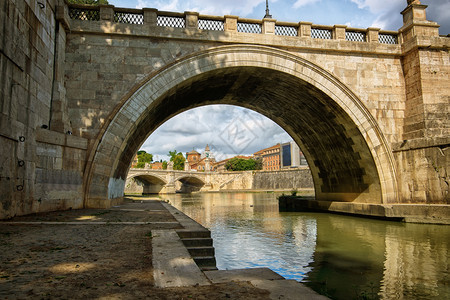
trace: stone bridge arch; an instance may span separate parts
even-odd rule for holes
[[[184,193],[188,193],[192,192],[199,191],[206,185],[206,183],[203,179],[198,176],[189,175],[185,175],[183,176],[177,177],[174,182],[180,182],[181,184],[179,191]]]
[[[131,179],[133,178],[140,177],[144,178],[144,177],[153,182],[160,182],[166,184],[167,184],[167,181],[165,177],[164,176],[160,176],[156,174],[152,173],[153,174],[149,174],[149,172],[142,171],[144,172],[135,172],[131,174],[128,174],[127,179]]]
[[[155,174],[149,174],[145,172],[141,172],[143,173],[133,173],[131,176],[130,173],[127,177],[127,181],[131,184],[133,184],[131,180],[129,179],[134,179],[139,181],[142,185],[142,191],[135,190],[137,191],[135,192],[140,192],[143,194],[157,194],[163,191],[163,190],[167,184],[167,182],[166,178],[159,176]]]
[[[220,46],[192,54],[173,63],[148,76],[145,80],[125,97],[112,113],[100,132],[90,155],[84,178],[85,194],[85,206],[105,206],[122,197],[124,183],[131,160],[145,139],[160,125],[177,114],[195,107],[211,104],[228,104],[242,106],[264,114],[285,129],[301,147],[310,165],[318,200],[352,201],[370,203],[397,203],[396,173],[391,150],[377,122],[357,96],[334,76],[319,66],[286,51],[269,47],[252,45]]]

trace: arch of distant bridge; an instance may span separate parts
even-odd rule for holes
[[[179,181],[183,184],[194,185],[200,188],[206,184],[205,179],[193,174],[190,172],[187,174],[183,174],[183,172],[168,171],[164,172],[153,172],[150,170],[142,170],[141,172],[134,170],[134,172],[130,172],[127,177],[127,181],[133,178],[138,178],[145,181],[147,184],[151,184],[160,185],[164,186],[168,184],[173,184]]]

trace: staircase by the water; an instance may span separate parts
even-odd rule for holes
[[[216,263],[215,254],[215,250],[213,246],[213,241],[211,237],[210,231],[179,231],[177,232],[181,240],[199,268],[203,271],[208,271],[217,270]]]

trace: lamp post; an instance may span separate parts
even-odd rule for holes
[[[271,19],[272,17],[270,14],[269,10],[268,1],[269,0],[266,0],[266,13],[264,17],[264,18],[268,18]]]

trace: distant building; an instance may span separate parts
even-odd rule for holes
[[[149,168],[153,170],[162,170],[163,168],[163,163],[161,162],[151,162],[153,163],[146,164],[146,168]]]
[[[194,150],[191,151],[186,153],[186,160],[188,165],[191,166],[198,163],[200,161],[201,155],[200,153]]]
[[[281,149],[281,168],[285,168],[298,167],[303,165],[307,165],[306,159],[298,146],[295,142],[291,141],[291,142],[284,143],[280,145]]]
[[[133,159],[132,163],[131,164],[131,168],[136,168],[138,161],[138,156],[137,153]]]
[[[307,165],[306,159],[298,146],[295,142],[291,141],[286,143],[281,144],[277,144],[268,148],[260,150],[254,154],[255,159],[262,159],[262,170],[271,171],[276,171],[285,168],[298,167],[302,165]]]
[[[215,163],[215,159],[213,155],[211,153],[209,145],[206,145],[205,150],[202,154],[194,150],[191,151],[186,153],[186,156],[187,162],[185,165],[185,170],[198,171],[212,171],[213,169],[213,164]]]
[[[261,159],[262,161],[262,170],[273,171],[280,170],[281,166],[281,157],[280,153],[281,149],[280,144],[275,145],[265,149],[263,149],[255,153],[254,154],[255,159]]]

